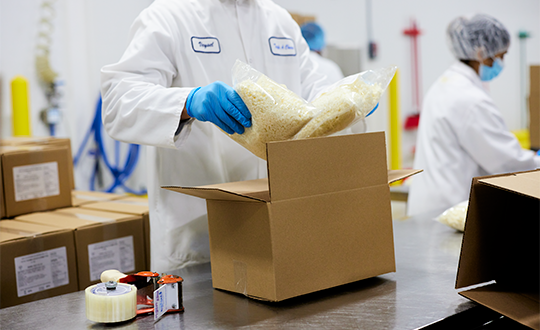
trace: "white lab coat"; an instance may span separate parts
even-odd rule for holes
[[[540,166],[540,159],[533,151],[522,149],[514,135],[508,130],[499,111],[482,85],[481,81],[475,71],[465,64],[458,62],[451,66],[434,84],[426,94],[421,112],[417,138],[415,159],[413,167],[425,171],[412,177],[407,209],[407,214],[411,215],[428,212],[441,212],[469,198],[469,193],[473,177],[517,171],[531,170]]]
[[[344,78],[344,76],[339,66],[333,61],[320,55],[320,54],[314,51],[310,51],[310,57],[318,66],[317,71],[327,76],[327,83],[332,84]]]
[[[314,65],[309,58],[309,49],[298,26],[286,11],[269,0],[156,0],[138,16],[131,29],[131,42],[119,62],[102,68],[103,121],[105,129],[114,138],[121,141],[152,146],[148,151],[148,175],[151,228],[151,252],[152,270],[160,272],[209,261],[209,247],[205,200],[159,188],[168,185],[193,186],[247,180],[266,177],[266,162],[258,158],[229,138],[212,123],[192,120],[175,137],[186,98],[192,89],[219,80],[232,86],[231,68],[238,58],[309,101],[324,87],[324,77],[314,71]],[[287,44],[286,50],[277,46]]]

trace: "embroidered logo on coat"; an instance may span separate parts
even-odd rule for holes
[[[296,56],[296,47],[293,39],[281,37],[270,37],[269,42],[270,50],[273,55],[280,56]]]
[[[193,36],[191,39],[191,43],[192,47],[195,52],[217,54],[221,52],[220,44],[218,39],[214,37],[197,37]]]

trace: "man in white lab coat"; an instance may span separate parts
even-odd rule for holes
[[[540,166],[540,157],[530,150],[522,149],[514,135],[508,130],[500,113],[481,83],[495,78],[502,69],[504,56],[510,44],[510,35],[504,26],[493,17],[479,14],[470,18],[460,17],[451,22],[447,29],[448,43],[453,53],[459,61],[451,66],[430,88],[424,99],[418,131],[414,167],[425,171],[412,178],[406,213],[410,215],[429,212],[440,212],[468,199],[472,177],[517,171],[531,170]]]
[[[180,194],[159,188],[165,185],[193,186],[256,179],[266,177],[266,163],[249,152],[224,134],[217,126],[230,133],[240,133],[251,124],[249,112],[232,87],[231,69],[238,58],[309,101],[325,86],[324,76],[314,71],[314,65],[309,56],[309,49],[298,26],[286,11],[269,0],[156,0],[138,16],[131,29],[131,41],[120,61],[102,68],[103,120],[106,131],[116,140],[151,146],[148,151],[148,171],[151,230],[151,252],[152,270],[160,272],[209,261],[209,247],[205,200]]]

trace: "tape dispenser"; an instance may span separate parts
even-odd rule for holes
[[[86,311],[87,318],[92,321],[102,323],[111,323],[127,321],[134,318],[138,315],[153,314],[155,320],[159,319],[164,313],[183,312],[182,285],[183,279],[176,275],[161,275],[150,271],[144,271],[129,275],[124,274],[117,270],[106,270],[101,275],[101,282],[85,289]]]

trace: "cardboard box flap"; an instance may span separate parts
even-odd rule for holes
[[[72,207],[70,208],[64,208],[56,210],[50,213],[59,214],[66,216],[96,222],[106,223],[121,220],[133,219],[135,217],[131,214],[126,214],[115,212],[102,211],[90,209],[79,207]]]
[[[95,225],[102,222],[85,219],[81,219],[66,213],[48,212],[40,212],[36,213],[28,214],[16,217],[15,220],[49,226],[67,229],[75,229],[82,228]]]
[[[499,188],[508,190],[512,191],[535,198],[540,199],[540,170],[535,171],[523,173],[512,174],[514,175],[503,176],[481,179],[478,181],[480,182],[494,186]]]
[[[26,236],[9,232],[5,232],[1,230],[0,231],[0,243],[14,240],[26,237]]]
[[[310,196],[379,185],[387,185],[387,172],[385,138],[384,132],[367,133],[275,142],[267,143],[267,155],[270,198],[274,201]]]
[[[72,197],[78,199],[85,201],[101,201],[114,200],[119,199],[124,197],[124,195],[109,193],[93,191],[74,191],[76,190],[72,191]]]
[[[249,180],[247,181],[226,183],[193,187],[187,187],[165,186],[162,188],[205,199],[214,200],[244,201],[253,202],[266,202],[270,200],[268,189],[268,180],[266,179]]]
[[[24,146],[0,146],[0,155],[4,154],[17,153],[24,153],[30,151],[41,151],[45,149],[45,147],[41,146],[30,145],[26,146],[22,145]]]
[[[388,170],[388,183],[391,183],[408,177],[414,175],[423,171],[424,170],[406,169],[401,169],[399,170]]]
[[[459,294],[487,307],[518,322],[534,329],[540,329],[540,319],[538,293],[524,293],[505,290],[496,284],[491,285],[460,292]]]
[[[80,205],[80,208],[105,211],[112,212],[121,213],[133,215],[141,215],[149,212],[149,208],[148,204],[135,203],[131,202],[131,203],[121,199],[119,200],[99,202],[87,204]]]
[[[0,223],[0,231],[2,231],[18,235],[29,237],[35,236],[39,235],[53,232],[67,230],[64,228],[60,228],[56,227],[37,224],[30,223],[14,220],[2,220]]]
[[[17,136],[13,137],[10,137],[6,139],[0,139],[0,146],[14,146],[27,144],[36,143],[45,143],[50,140],[55,138],[48,137],[44,137],[24,136]]]

